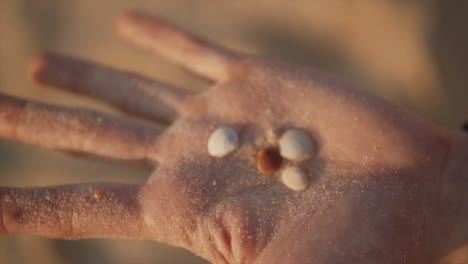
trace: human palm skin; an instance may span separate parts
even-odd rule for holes
[[[118,20],[118,30],[123,37],[179,64],[191,71],[214,82],[213,86],[201,94],[192,94],[158,81],[73,58],[50,54],[38,58],[31,66],[31,78],[37,82],[97,98],[131,114],[172,124],[165,130],[128,118],[116,117],[81,109],[68,109],[31,102],[4,95],[0,95],[0,136],[47,147],[103,156],[121,160],[146,160],[156,168],[145,183],[138,185],[99,183],[33,188],[0,188],[1,210],[0,234],[25,233],[57,238],[75,239],[94,237],[152,239],[183,247],[215,263],[434,263],[465,244],[467,234],[458,232],[467,220],[463,189],[449,180],[467,174],[463,164],[468,152],[466,137],[442,132],[380,100],[361,92],[325,73],[247,56],[210,45],[146,15],[130,13]],[[268,144],[268,131],[274,129],[280,133],[290,128],[302,129],[313,139],[316,149],[311,159],[300,162],[300,166],[309,173],[310,183],[304,191],[290,190],[281,183],[278,173],[267,177],[258,172],[255,155]],[[209,156],[207,142],[214,129],[226,126],[233,128],[239,137],[239,148],[221,158]]]

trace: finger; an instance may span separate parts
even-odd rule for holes
[[[69,57],[51,54],[46,54],[39,57],[31,64],[30,71],[30,77],[36,82],[97,98],[107,102],[127,112],[157,120],[167,122],[173,121],[178,116],[178,108],[186,94],[182,91],[159,82],[131,73],[117,70],[90,62]]]
[[[139,203],[139,185],[115,184],[101,184],[86,184],[33,188],[14,188],[0,187],[1,214],[0,221],[0,234],[30,234],[56,238],[64,238],[69,239],[97,237],[134,238],[145,238],[145,227],[142,213]]]
[[[0,136],[10,139],[47,147],[87,153],[118,159],[129,160],[141,160],[149,158],[148,147],[161,131],[155,128],[128,120],[81,109],[65,108],[27,101],[0,94]]]
[[[213,45],[205,42],[153,17],[140,13],[130,12],[121,16],[117,22],[117,30],[122,37],[138,45],[179,64],[191,71],[214,81],[222,81],[228,79],[236,60],[239,55],[233,52]]]

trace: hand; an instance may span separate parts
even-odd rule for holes
[[[80,109],[63,108],[23,100],[4,95],[0,95],[0,136],[52,148],[93,154],[123,160],[147,160],[156,169],[145,184],[137,185],[103,183],[34,188],[0,188],[1,210],[0,234],[22,233],[69,239],[97,237],[152,239],[187,248],[216,263],[430,263],[451,251],[441,246],[450,237],[451,213],[438,218],[444,204],[438,195],[448,168],[454,167],[453,145],[458,142],[466,143],[466,138],[446,134],[398,110],[385,102],[360,92],[324,73],[246,56],[205,43],[151,17],[133,13],[120,17],[117,30],[125,38],[175,62],[196,74],[213,81],[214,85],[205,93],[193,95],[158,81],[73,58],[50,54],[38,58],[31,66],[31,76],[34,81],[100,99],[134,115],[172,124],[164,131],[138,121]],[[301,129],[311,141],[307,159],[298,161],[293,158],[279,157],[281,150],[276,142],[290,129]],[[238,138],[238,145],[221,157],[212,156],[207,149],[211,134],[220,127],[231,127]],[[299,169],[305,178],[304,190],[293,190],[282,182],[283,170],[293,166]],[[262,161],[271,165],[271,173],[265,173]],[[271,150],[273,156],[259,157],[265,149]]]

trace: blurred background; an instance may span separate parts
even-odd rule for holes
[[[277,58],[293,63],[322,68],[345,78],[359,87],[386,99],[438,125],[451,129],[459,129],[463,121],[468,120],[468,28],[468,1],[427,0],[423,1],[365,0],[228,1],[224,0],[100,0],[0,0],[0,92],[56,104],[87,107],[109,112],[113,110],[90,100],[74,97],[56,90],[40,89],[28,80],[26,74],[29,61],[42,50],[53,50],[82,57],[119,68],[138,72],[194,90],[204,90],[208,84],[189,75],[176,66],[135,48],[117,38],[113,25],[115,17],[127,9],[145,10],[207,39],[238,50]],[[94,240],[72,241],[52,240],[30,236],[0,237],[0,264],[39,263],[207,263],[186,251],[155,242],[112,240]],[[0,185],[20,186],[45,185],[92,181],[143,182],[149,173],[148,168],[88,158],[80,158],[23,144],[0,140]]]

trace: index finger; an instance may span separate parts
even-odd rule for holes
[[[0,234],[4,235],[19,234],[32,234],[55,238],[71,239],[97,237],[132,238],[149,238],[146,230],[142,212],[139,203],[139,195],[140,185],[134,185],[110,183],[95,183],[91,184],[83,184],[56,186],[28,188],[16,188],[0,187]]]

